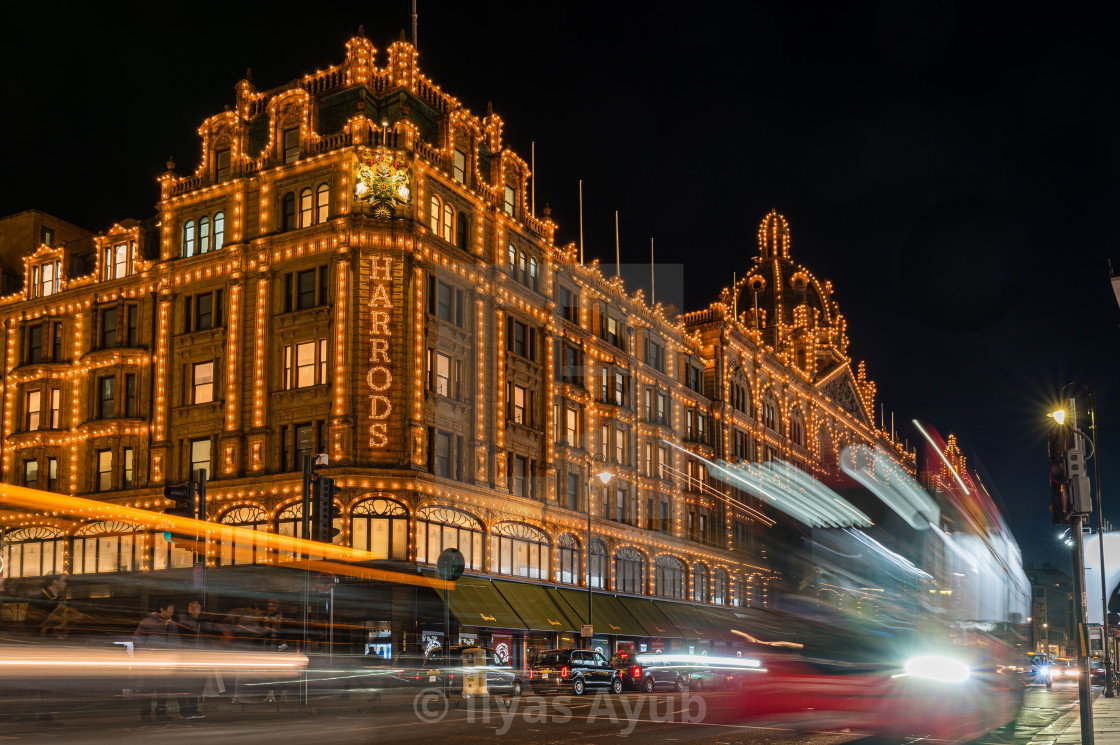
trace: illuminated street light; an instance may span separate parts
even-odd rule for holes
[[[592,613],[592,603],[593,595],[591,577],[591,550],[592,534],[591,530],[592,512],[592,501],[591,478],[589,474],[588,484],[587,513],[587,530],[585,552],[586,552],[587,570],[586,579],[588,595],[588,626],[593,626]],[[604,487],[609,483],[613,475],[610,471],[602,470],[597,474]],[[601,455],[596,455],[593,462],[603,466],[603,459]],[[588,647],[591,647],[593,636],[588,638]]]
[[[1047,414],[1055,420],[1060,424],[1064,424],[1066,411],[1064,409],[1060,409]]]

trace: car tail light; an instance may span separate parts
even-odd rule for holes
[[[642,671],[640,666],[634,666],[631,671],[632,677],[637,678],[641,678]]]
[[[568,666],[561,666],[560,673],[561,679],[566,679],[569,675],[569,670]]]

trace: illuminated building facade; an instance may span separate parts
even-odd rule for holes
[[[590,583],[604,592],[733,607],[766,605],[776,574],[761,541],[775,520],[756,498],[724,487],[697,456],[734,462],[784,459],[813,474],[828,472],[844,443],[880,443],[907,458],[872,421],[874,386],[847,356],[846,328],[826,283],[791,262],[788,224],[775,212],[763,218],[756,266],[710,308],[672,319],[555,241],[556,223],[530,211],[528,164],[505,145],[499,115],[476,116],[419,72],[415,49],[403,40],[389,46],[383,68],[370,41],[355,37],[342,63],[267,92],[242,79],[233,108],[202,122],[200,164],[191,174],[163,173],[158,216],[147,222],[123,221],[95,237],[23,247],[21,286],[0,301],[5,327],[3,478],[10,483],[156,510],[168,507],[161,490],[207,468],[209,520],[298,536],[303,456],[325,452],[342,490],[338,542],[371,552],[376,559],[431,567],[443,547],[458,546],[471,573],[577,588]],[[189,565],[190,555],[153,535],[111,521],[69,526],[41,516],[8,521],[10,575],[172,570]],[[214,545],[207,560],[214,567],[277,561],[251,547]],[[587,485],[604,466],[614,475],[608,486]],[[593,542],[586,545],[586,510],[593,514]]]

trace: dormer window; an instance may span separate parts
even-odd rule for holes
[[[61,261],[56,260],[36,265],[32,269],[32,279],[31,294],[32,298],[50,296],[60,291]]]
[[[453,178],[461,184],[466,184],[466,153],[458,149],[454,149],[453,174]]]
[[[513,188],[507,185],[504,192],[504,211],[511,217],[515,215],[515,192]]]
[[[54,232],[51,228],[43,227],[41,229],[41,244],[52,246],[54,245]]]
[[[131,242],[131,251],[129,242],[121,242],[110,246],[105,246],[102,250],[102,280],[110,280],[122,278],[129,274],[130,263],[135,259],[135,242]],[[207,222],[207,231],[209,227]]]
[[[231,177],[231,153],[229,149],[216,152],[216,180],[223,181]]]
[[[290,164],[296,162],[299,157],[300,151],[299,132],[299,128],[294,128],[283,131],[283,146],[284,164]]]

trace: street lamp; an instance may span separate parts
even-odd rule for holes
[[[586,551],[587,573],[586,580],[588,596],[588,626],[593,626],[592,609],[591,550],[592,534],[591,530],[592,512],[592,483],[593,475],[589,472],[587,492],[587,520]],[[597,474],[599,479],[604,486],[610,482],[613,474],[606,470],[602,470]],[[601,455],[597,455],[592,463],[603,466],[603,459]],[[590,648],[593,636],[588,638],[588,647]]]

